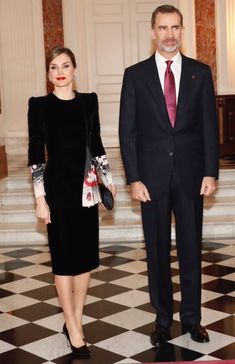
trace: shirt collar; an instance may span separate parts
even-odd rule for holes
[[[168,59],[163,57],[157,50],[155,53],[155,58],[156,62],[158,65],[166,67],[166,63],[165,63]],[[180,52],[178,51],[174,57],[170,59],[176,64],[176,65],[181,66],[182,56]]]

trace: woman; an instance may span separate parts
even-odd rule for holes
[[[76,62],[74,54],[68,48],[56,47],[49,52],[46,61],[46,69],[49,81],[53,84],[55,90],[44,97],[30,97],[28,114],[29,134],[28,164],[31,170],[36,201],[36,216],[44,220],[47,225],[48,239],[52,263],[52,270],[55,276],[55,283],[61,305],[64,313],[65,321],[63,331],[67,338],[72,351],[79,356],[88,357],[89,353],[84,336],[82,325],[83,308],[90,278],[90,271],[98,267],[99,263],[98,237],[98,204],[99,198],[84,184],[84,174],[86,158],[86,146],[89,142],[91,155],[99,170],[103,181],[115,197],[116,189],[114,185],[100,135],[97,94],[93,93],[89,94],[81,94],[73,90],[73,81],[76,70]],[[84,199],[84,190],[86,197],[89,193],[89,199]],[[89,224],[90,230],[85,227]]]

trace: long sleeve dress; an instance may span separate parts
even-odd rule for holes
[[[91,207],[83,207],[82,200],[84,173],[86,154],[87,134],[89,134],[91,155],[101,162],[101,170],[103,163],[104,176],[107,184],[113,183],[100,135],[100,130],[97,95],[93,93],[89,94],[81,94],[76,92],[73,100],[61,100],[52,93],[42,97],[33,97],[29,99],[28,120],[29,133],[28,164],[31,168],[34,185],[35,196],[44,195],[49,206],[51,215],[51,223],[47,224],[48,240],[51,256],[53,274],[61,275],[77,275],[91,270],[99,266],[99,237],[98,204]]]

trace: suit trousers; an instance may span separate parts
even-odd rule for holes
[[[180,317],[182,325],[189,326],[200,323],[201,317],[201,253],[202,231],[203,198],[198,191],[198,196],[188,196],[182,188],[176,166],[175,165],[172,175],[168,190],[159,200],[155,200],[141,204],[142,219],[147,255],[148,275],[150,298],[151,302],[157,313],[157,321],[162,327],[167,328],[171,325],[173,318],[173,289],[171,273],[171,260],[170,256],[171,244],[171,225],[173,213],[175,220],[176,244],[179,266],[181,294]]]

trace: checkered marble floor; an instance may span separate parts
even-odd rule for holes
[[[64,336],[61,331],[64,322],[62,312],[57,297],[50,266],[50,258],[47,247],[34,247],[20,248],[8,247],[0,248],[0,364],[78,364],[82,363],[98,364],[162,362],[173,361],[194,361],[222,359],[235,359],[235,241],[203,242],[202,324],[206,326],[210,335],[210,343],[202,344],[191,341],[189,334],[182,335],[178,315],[180,298],[178,268],[176,249],[172,248],[172,271],[174,287],[174,320],[171,331],[172,339],[158,350],[151,346],[149,336],[156,316],[149,302],[146,265],[146,255],[143,243],[115,244],[104,244],[100,245],[101,266],[93,272],[84,312],[84,330],[92,357],[87,360],[77,360],[71,353]]]

